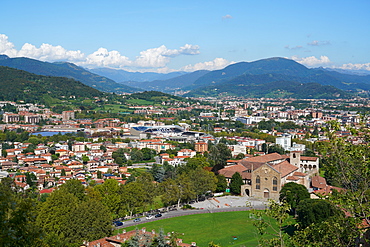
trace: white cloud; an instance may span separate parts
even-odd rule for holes
[[[151,70],[170,71],[170,69],[166,67],[171,60],[171,58],[183,55],[195,55],[200,54],[200,47],[197,45],[186,44],[178,49],[169,49],[163,45],[159,47],[150,49],[140,52],[140,54],[135,60],[131,60],[116,50],[109,51],[105,48],[100,48],[91,54],[87,55],[78,50],[74,51],[67,50],[61,46],[55,46],[48,44],[42,44],[39,48],[26,42],[19,51],[14,48],[14,44],[9,41],[7,36],[3,34],[0,34],[0,54],[4,54],[10,57],[27,57],[44,61],[52,62],[57,61],[67,61],[72,62],[80,66],[84,66],[89,68],[100,67],[123,68],[127,70],[136,71]]]
[[[284,48],[291,50],[296,50],[304,48],[302,47],[304,46],[298,46],[300,45],[292,47],[291,47],[288,45],[287,44]]]
[[[200,47],[197,45],[184,44],[186,45],[182,47],[180,47],[179,52],[179,54],[188,55],[195,55],[200,54],[200,50],[199,52]]]
[[[235,62],[230,62],[227,60],[223,58],[215,58],[214,60],[206,62],[200,63],[198,63],[194,65],[187,65],[181,68],[181,70],[191,72],[191,71],[202,70],[213,70],[222,69],[227,66]]]
[[[174,50],[167,49],[167,47],[163,45],[157,48],[153,48],[140,52],[140,56],[137,57],[135,61],[135,65],[138,67],[163,67],[167,65],[170,61],[170,57],[175,57],[181,55],[195,55],[200,53],[199,48],[199,46],[186,44],[186,45],[177,50],[178,49],[172,49]]]
[[[338,68],[349,70],[366,70],[370,71],[370,63],[361,64],[357,64],[347,63],[349,64],[344,64]]]
[[[117,51],[109,51],[105,48],[99,48],[98,50],[87,56],[85,60],[81,62],[77,63],[77,64],[81,66],[85,66],[90,68],[97,67],[105,67],[122,68],[126,66],[131,66],[132,62],[133,61],[130,61],[128,57],[123,56]]]
[[[314,46],[318,46],[329,45],[331,44],[330,41],[320,41],[314,40],[314,41],[307,43],[307,45]]]
[[[306,58],[301,58],[297,56],[293,56],[290,58],[294,60],[297,62],[310,67],[315,67],[320,66],[327,65],[331,63],[330,59],[326,56],[320,56],[320,58],[316,58],[315,56],[305,57]]]
[[[222,18],[223,20],[230,19],[234,18],[232,16],[227,14],[228,15],[222,16]]]
[[[35,46],[31,44],[27,43],[25,43],[19,52],[18,50],[17,57],[27,57],[36,59],[44,61],[59,61],[64,60],[76,62],[77,61],[83,60],[85,55],[80,51],[79,50],[75,51],[69,51],[64,48],[61,46],[53,46],[49,44],[42,44],[39,49]]]
[[[10,57],[15,57],[17,53],[17,51],[18,50],[14,49],[14,44],[8,41],[8,37],[6,35],[2,34],[0,34],[0,54],[4,54]]]

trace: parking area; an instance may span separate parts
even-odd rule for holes
[[[221,197],[215,197],[208,199],[204,201],[192,203],[191,206],[197,208],[211,209],[215,209],[220,208],[220,209],[225,208],[240,207],[244,207],[249,206],[253,208],[262,208],[266,205],[266,201],[265,200],[261,200],[248,197],[234,196],[223,196]]]

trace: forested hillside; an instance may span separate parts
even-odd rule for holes
[[[12,68],[0,66],[0,100],[5,101],[22,101],[29,103],[36,103],[49,105],[51,101],[62,100],[73,98],[90,98],[103,96],[105,94],[82,83],[75,80],[62,77],[41,76]]]

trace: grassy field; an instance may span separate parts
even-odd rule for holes
[[[224,247],[229,246],[257,246],[257,238],[256,231],[251,219],[249,217],[249,211],[240,211],[238,212],[229,212],[205,214],[198,214],[159,220],[139,225],[138,228],[146,227],[147,231],[154,229],[158,232],[162,228],[165,233],[174,231],[184,235],[182,236],[183,242],[187,243],[196,242],[198,246],[202,247],[207,246],[211,241]],[[128,231],[133,230],[137,227],[136,226],[124,228]],[[234,235],[238,239],[234,240]]]

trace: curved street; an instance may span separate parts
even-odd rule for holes
[[[254,199],[249,197],[229,196],[222,197],[214,197],[201,202],[194,203],[189,205],[197,209],[192,209],[182,210],[184,209],[170,211],[162,213],[162,217],[156,218],[148,219],[144,216],[140,217],[141,221],[137,222],[133,222],[133,219],[124,222],[123,226],[116,227],[116,229],[126,228],[127,227],[141,224],[157,220],[170,218],[182,216],[195,214],[212,213],[223,212],[240,211],[244,211],[254,209],[259,209],[261,210],[266,208],[266,201],[264,200]]]

